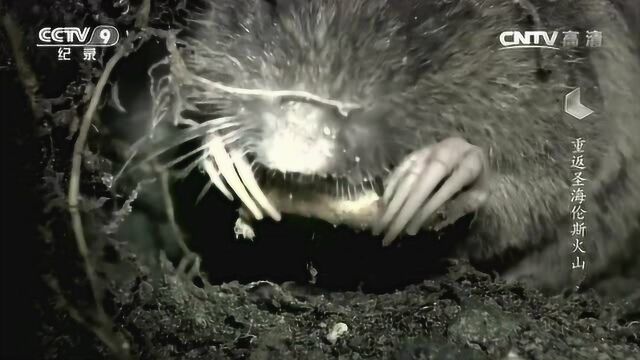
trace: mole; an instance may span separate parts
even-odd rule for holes
[[[559,2],[550,0],[313,0],[211,0],[190,11],[187,26],[172,57],[181,95],[176,107],[184,113],[198,114],[184,138],[201,138],[201,168],[209,175],[211,184],[230,199],[239,198],[245,223],[268,218],[278,222],[285,213],[299,214],[371,232],[386,246],[396,246],[403,238],[431,231],[443,231],[463,217],[472,216],[466,237],[456,245],[457,255],[476,261],[510,258],[505,279],[528,281],[541,288],[556,289],[572,286],[604,272],[611,264],[634,255],[640,241],[632,236],[640,224],[640,60],[637,41],[622,15],[607,0],[576,0]],[[557,31],[556,43],[549,48],[503,48],[499,40],[502,31]],[[580,120],[562,111],[566,94],[579,87],[583,101],[594,113]],[[601,46],[588,45],[586,36],[596,30],[602,34]],[[570,32],[578,33],[578,43],[567,47],[562,37]],[[576,259],[584,261],[584,269],[575,267]]]

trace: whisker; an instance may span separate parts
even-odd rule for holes
[[[225,117],[210,120],[182,131],[180,135],[152,146],[153,150],[142,162],[146,162],[177,146],[207,134],[214,131],[239,125],[233,121],[236,117]],[[112,183],[112,187],[130,166],[133,161],[139,154],[142,147],[149,142],[152,137],[153,133],[136,140],[131,146],[131,152],[120,169],[116,174]]]
[[[115,186],[116,183],[133,160],[138,153],[138,147],[148,139],[144,137],[134,142],[131,147],[132,149],[131,153],[124,163],[120,170],[115,175],[111,184],[111,187]]]
[[[196,199],[196,202],[194,203],[198,204],[201,201],[211,188],[212,184],[212,182],[211,181],[207,181],[203,188],[200,192]]]
[[[143,161],[148,161],[159,156],[169,150],[187,142],[206,135],[227,127],[236,126],[236,123],[225,123],[216,128],[214,123],[203,123],[202,126],[195,127],[182,132],[182,133],[175,137],[153,145],[151,152]]]
[[[206,152],[205,154],[199,157],[191,163],[181,171],[177,173],[176,177],[180,179],[184,179],[185,178],[205,159],[210,155]]]
[[[186,159],[202,151],[206,150],[209,146],[209,144],[205,144],[189,152],[174,159],[167,163],[162,165],[163,170],[164,169],[168,169],[176,165]]]

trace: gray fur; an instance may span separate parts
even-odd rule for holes
[[[531,11],[511,0],[449,0],[423,1],[360,0],[278,1],[275,7],[264,0],[214,0],[207,9],[193,12],[193,33],[185,39],[195,53],[186,60],[190,70],[214,80],[232,78],[228,85],[276,90],[298,88],[323,96],[363,104],[367,110],[348,119],[327,118],[327,122],[340,122],[340,138],[346,155],[336,154],[335,172],[341,175],[362,172],[379,177],[411,151],[451,136],[460,136],[487,151],[494,174],[493,193],[487,205],[478,212],[467,239],[460,246],[461,254],[480,260],[499,258],[512,251],[520,255],[511,273],[518,277],[531,275],[537,284],[554,288],[573,283],[585,274],[596,275],[638,249],[638,239],[630,238],[640,219],[640,65],[631,33],[618,13],[606,0],[532,1],[545,30],[599,30],[604,33],[603,48],[570,51],[498,50],[500,31],[535,27],[526,20]],[[571,140],[579,136],[586,139],[588,231],[584,242],[588,258],[586,272],[571,270],[570,208]],[[596,113],[580,121],[562,113],[562,99],[573,87],[579,87]],[[271,104],[254,104],[257,110],[242,117],[245,134],[242,144],[250,152],[260,135],[259,110]],[[218,97],[225,113],[237,114],[245,99],[229,100],[226,94],[199,94],[215,102]],[[357,165],[349,162],[355,154],[362,159]],[[539,74],[550,71],[545,78]]]

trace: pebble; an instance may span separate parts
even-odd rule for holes
[[[328,342],[332,344],[332,345],[336,343],[337,339],[348,331],[348,327],[345,323],[339,322],[334,325],[331,330],[327,335],[326,338]]]

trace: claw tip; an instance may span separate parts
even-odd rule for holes
[[[383,247],[387,247],[393,243],[394,239],[392,238],[385,237],[382,241],[382,245]]]

